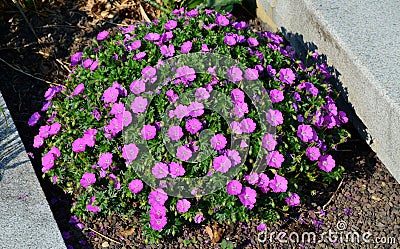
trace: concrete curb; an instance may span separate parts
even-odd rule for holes
[[[317,47],[320,54],[325,54],[329,65],[334,67],[338,73],[338,87],[348,105],[356,113],[350,117],[369,144],[394,177],[400,183],[400,166],[397,161],[400,144],[400,89],[399,80],[396,73],[400,67],[400,44],[393,37],[400,32],[400,13],[396,10],[400,9],[400,2],[388,0],[376,1],[364,1],[360,0],[352,1],[339,0],[335,1],[323,0],[296,0],[292,1],[280,0],[257,0],[258,8],[257,13],[260,19],[272,30],[277,29],[283,32],[287,39],[296,47],[306,49],[312,46]]]
[[[0,112],[0,248],[5,249],[24,248],[57,249],[66,248],[60,232],[38,180],[10,114],[0,92],[0,103],[5,115]]]

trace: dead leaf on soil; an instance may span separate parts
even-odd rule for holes
[[[223,229],[218,227],[218,226],[216,223],[212,225],[212,228],[211,228],[208,226],[205,227],[205,230],[208,235],[213,243],[217,243],[221,240],[223,232]]]
[[[125,237],[125,238],[130,236],[134,233],[135,229],[134,227],[124,230],[120,231],[119,234],[121,236]]]

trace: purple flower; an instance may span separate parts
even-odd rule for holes
[[[223,154],[226,156],[231,160],[231,164],[232,166],[236,166],[236,165],[240,164],[241,160],[240,153],[239,155],[238,151],[234,150],[225,150],[227,151]]]
[[[81,186],[85,188],[86,188],[90,185],[94,184],[96,181],[96,177],[94,173],[89,172],[85,172],[82,176],[82,177],[80,181]]]
[[[152,125],[148,124],[144,126],[141,131],[142,137],[145,140],[149,140],[153,139],[156,135],[156,127]]]
[[[184,117],[188,116],[190,111],[189,111],[188,107],[180,104],[180,105],[177,106],[174,111],[174,116],[175,114],[177,118],[180,119],[184,118]]]
[[[255,38],[250,37],[250,38],[247,39],[247,41],[250,47],[255,47],[259,45],[259,43],[257,39]]]
[[[207,45],[208,44],[202,44],[202,50],[200,50],[204,53],[206,53],[210,51]]]
[[[159,189],[154,189],[156,190],[151,191],[148,197],[149,203],[151,206],[158,205],[163,206],[166,201],[167,201],[168,197],[168,195],[163,191],[165,190]]]
[[[201,223],[204,219],[204,216],[201,214],[196,214],[195,219],[194,217],[194,222],[197,224]]]
[[[177,158],[181,160],[181,161],[185,161],[191,158],[192,156],[192,151],[190,149],[183,145],[184,146],[180,146],[177,150],[176,154]]]
[[[201,103],[197,102],[193,102],[188,106],[189,114],[190,116],[194,117],[198,117],[202,115],[203,115],[204,111],[204,105]]]
[[[236,104],[240,103],[244,103],[244,99],[245,97],[244,92],[239,89],[235,89],[231,91],[231,95],[232,101]]]
[[[33,148],[34,146],[34,148],[38,148],[42,146],[44,144],[44,140],[40,135],[36,135],[34,138]]]
[[[49,125],[44,125],[46,126],[41,126],[39,129],[39,135],[43,138],[45,138],[49,137],[50,127]]]
[[[129,111],[125,111],[121,114],[119,114],[117,118],[120,119],[122,119],[122,123],[123,127],[126,127],[130,125],[132,121],[132,115]]]
[[[175,54],[175,50],[173,45],[171,43],[169,46],[165,45],[161,46],[160,50],[162,55],[164,55],[166,58],[171,57]]]
[[[136,54],[133,58],[133,60],[135,60],[139,61],[143,59],[147,54],[146,52],[140,52]]]
[[[235,37],[231,34],[227,34],[224,39],[224,43],[229,46],[233,46],[236,45],[236,41]]]
[[[269,181],[269,186],[273,191],[273,192],[277,193],[282,192],[286,192],[287,188],[288,181],[283,177],[277,174],[276,173],[273,179]]]
[[[62,232],[62,235],[63,239],[67,240],[71,238],[71,236],[69,232]],[[72,245],[71,248],[73,248]],[[68,247],[67,249],[69,249]]]
[[[212,146],[215,150],[220,150],[224,149],[227,143],[227,141],[225,137],[221,134],[215,134],[210,140],[210,142]]]
[[[110,113],[111,114],[116,116],[122,114],[125,110],[125,105],[123,103],[119,102],[118,103],[114,103],[112,106]]]
[[[265,134],[262,140],[262,146],[269,151],[273,151],[275,148],[277,144],[276,140],[275,140],[273,135],[271,134]]]
[[[318,165],[320,169],[326,172],[330,172],[335,166],[335,161],[332,157],[331,155],[325,155],[320,157],[318,161]]]
[[[258,179],[257,187],[258,185],[258,187],[262,187],[266,186],[268,187],[270,179],[269,181],[269,179],[267,175],[263,173],[260,173]]]
[[[185,170],[182,166],[182,165],[176,162],[172,162],[170,163],[169,164],[169,168],[171,177],[174,178],[178,177],[179,176],[183,176],[185,174]]]
[[[146,98],[144,98],[140,96],[137,97],[136,96],[131,105],[132,111],[132,112],[136,114],[143,113],[146,109],[148,103]]]
[[[257,194],[255,190],[249,187],[245,187],[241,190],[243,191],[238,195],[239,199],[243,205],[247,208],[251,210],[256,202],[256,196]]]
[[[240,148],[244,148],[248,147],[248,145],[243,139],[240,144]]]
[[[82,152],[86,150],[86,143],[85,139],[81,138],[79,138],[75,140],[72,144],[72,151],[77,153]]]
[[[205,100],[209,98],[210,96],[209,92],[203,87],[201,87],[196,90],[195,95],[198,101],[199,100]]]
[[[56,89],[55,87],[51,87],[45,92],[44,96],[47,101],[52,99],[57,93]]]
[[[93,60],[91,59],[85,59],[84,61],[83,59],[83,64],[82,64],[84,68],[88,68],[93,64]]]
[[[168,22],[164,24],[164,28],[168,31],[172,30],[173,29],[177,26],[177,22],[174,20],[169,20]]]
[[[233,66],[229,68],[227,72],[227,77],[229,81],[234,82],[238,82],[242,80],[243,79],[242,75],[243,73],[240,68],[238,68],[234,66]]]
[[[259,179],[259,175],[255,172],[253,173],[252,173],[249,175],[245,175],[244,177],[247,182],[252,185],[253,185],[257,184]]]
[[[283,68],[285,69],[280,69],[279,74],[279,80],[284,83],[291,84],[293,84],[295,79],[295,75],[291,69],[289,68]]]
[[[296,206],[300,205],[300,196],[298,194],[290,192],[288,197],[285,198],[286,203],[290,206]]]
[[[139,151],[138,147],[134,144],[130,143],[132,144],[127,144],[123,146],[122,151],[122,157],[126,160],[135,160],[137,157]]]
[[[96,60],[90,65],[90,70],[93,71],[97,69],[98,68],[98,64],[99,62],[100,61]]]
[[[133,193],[131,194],[136,194],[140,192],[143,188],[143,183],[140,179],[136,179],[131,181],[128,188],[129,188],[129,190]]]
[[[41,116],[38,112],[33,113],[35,114],[31,114],[33,115],[29,118],[28,123],[29,126],[33,126],[36,125]]]
[[[301,141],[306,142],[312,142],[313,140],[314,135],[312,127],[309,125],[302,124],[298,126],[297,135],[301,140]]]
[[[192,17],[192,18],[197,16],[199,13],[197,9],[193,9],[189,11],[186,13],[187,18],[188,17]]]
[[[202,127],[202,124],[198,119],[194,118],[193,118],[186,121],[186,125],[185,126],[186,130],[192,134],[194,134],[198,132]]]
[[[179,67],[176,71],[175,78],[179,78],[181,79],[183,83],[187,84],[187,83],[195,80],[196,76],[195,71],[194,69],[187,66],[181,66],[183,67]]]
[[[220,26],[224,26],[223,27],[228,25],[229,23],[229,22],[228,18],[220,14],[217,14],[217,17],[215,23]]]
[[[86,207],[87,210],[91,212],[98,213],[96,212],[100,211],[100,207],[98,206],[93,206],[94,201],[95,203],[96,196],[92,196],[87,206]]]
[[[173,103],[175,103],[179,98],[180,97],[176,94],[174,92],[171,88],[170,91],[169,89],[166,93],[167,98],[168,96],[168,100],[172,102]]]
[[[179,126],[173,126],[169,128],[168,132],[168,136],[171,140],[176,141],[180,139],[183,135],[183,132],[181,127]]]
[[[302,90],[303,89],[305,88],[307,92],[314,96],[317,96],[319,91],[318,88],[315,87],[312,83],[308,82],[302,82],[302,83],[298,85],[298,89]]]
[[[53,154],[55,158],[59,158],[61,156],[61,152],[60,151],[57,147],[53,146],[49,151],[48,153],[49,153]]]
[[[74,89],[73,94],[75,96],[80,94],[84,91],[85,87],[83,83],[80,84]]]
[[[181,51],[184,55],[185,54],[189,53],[192,48],[192,42],[188,41],[187,41],[183,43],[181,47]]]
[[[218,171],[219,172],[225,173],[229,170],[231,166],[231,162],[229,158],[227,156],[223,155],[216,157],[213,160],[213,166],[214,170]]]
[[[156,68],[155,68],[151,66],[146,66],[141,72],[142,76],[145,81],[145,82],[150,81],[152,83],[153,83],[157,80],[156,71],[157,73]]]
[[[230,129],[231,129],[233,133],[238,134],[242,134],[240,123],[236,121],[234,121],[230,123]]]
[[[338,112],[338,117],[339,121],[343,123],[347,123],[348,121],[348,119],[345,112],[341,111]]]
[[[164,216],[158,219],[154,217],[151,217],[150,220],[150,224],[153,230],[159,231],[163,229],[163,228],[167,223],[167,218]]]
[[[247,103],[243,102],[244,103],[238,103],[234,106],[233,111],[235,116],[239,118],[241,118],[247,113],[249,112]]]
[[[102,30],[99,34],[98,32],[97,39],[99,41],[101,41],[106,39],[109,34],[109,32],[105,30],[103,32]]]
[[[151,206],[149,213],[151,217],[158,219],[162,219],[161,218],[166,216],[166,211],[167,211],[165,206],[158,205],[155,205]]]
[[[134,41],[130,44],[125,46],[127,47],[127,51],[133,51],[139,49],[141,46],[142,45],[140,40],[136,40]]]
[[[160,39],[160,35],[157,33],[148,33],[144,38],[145,40],[152,41],[158,41]]]
[[[112,87],[111,87],[107,89],[106,89],[103,94],[103,101],[106,103],[112,103],[116,102],[119,94],[119,92],[116,88]]]
[[[135,94],[139,94],[145,91],[145,82],[141,80],[134,80],[131,84],[130,86],[130,90]]]
[[[273,103],[277,103],[281,102],[284,98],[283,92],[280,90],[274,89],[270,91],[270,98]]]
[[[158,161],[152,169],[152,174],[158,179],[159,179],[167,177],[168,173],[168,165],[164,163]]]
[[[99,158],[98,163],[98,167],[99,165],[102,169],[106,170],[110,165],[111,167],[112,161],[112,154],[109,152],[105,152],[107,153],[102,153]]]
[[[51,125],[49,127],[48,133],[50,136],[58,134],[61,128],[61,124],[59,122],[55,122],[57,123],[54,123]]]
[[[231,180],[227,185],[226,187],[228,194],[233,195],[237,195],[241,193],[242,189],[242,185],[239,181],[235,180]]]
[[[250,118],[247,118],[243,119],[240,123],[240,128],[243,133],[250,133],[254,132],[254,131],[256,128],[256,123]]]
[[[75,53],[73,56],[72,54],[71,61],[71,66],[74,66],[78,64],[82,57],[83,53],[82,52],[79,52]]]
[[[173,10],[171,13],[173,15],[179,15],[184,13],[184,7],[181,7],[183,8]]]
[[[283,123],[283,118],[282,113],[278,110],[268,110],[267,114],[266,115],[266,119],[269,124],[275,127]]]
[[[261,223],[257,226],[257,230],[260,231],[265,231],[267,228],[265,223]]]
[[[43,165],[42,171],[43,173],[51,169],[54,165],[55,158],[53,153],[48,152],[48,153],[45,154],[42,158],[42,167]]]
[[[190,202],[188,200],[184,199],[177,201],[176,207],[178,212],[185,213],[188,211],[191,206]]]
[[[317,161],[321,154],[320,155],[320,151],[318,147],[313,146],[306,149],[306,156],[312,161]]]
[[[281,154],[277,151],[272,151],[268,153],[266,157],[266,162],[268,166],[275,168],[280,168],[284,160],[284,158],[282,154]]]
[[[49,101],[45,101],[47,102],[44,102],[42,107],[41,110],[42,111],[47,111],[48,109],[52,104],[53,103]]]
[[[269,76],[274,77],[275,77],[276,73],[276,71],[277,70],[273,69],[271,65],[267,65],[266,69]]]
[[[247,68],[245,71],[245,76],[244,74],[245,79],[250,80],[257,80],[259,77],[258,70],[250,68]]]
[[[104,127],[106,133],[110,133],[113,135],[111,136],[116,136],[117,134],[123,130],[122,118],[121,120],[119,116],[119,118],[115,118],[111,119],[108,126]]]

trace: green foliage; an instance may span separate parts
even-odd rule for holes
[[[154,242],[165,236],[176,235],[187,222],[234,222],[252,219],[273,220],[279,219],[278,210],[287,211],[301,201],[293,197],[310,194],[313,189],[301,189],[305,184],[316,181],[330,182],[340,178],[344,168],[333,163],[329,154],[339,144],[345,142],[349,135],[340,125],[347,121],[344,113],[337,110],[334,104],[336,93],[329,84],[328,73],[316,54],[308,53],[307,62],[301,62],[293,50],[280,35],[267,32],[255,33],[243,24],[228,20],[227,24],[223,14],[202,10],[193,10],[188,17],[184,12],[163,18],[152,24],[144,23],[123,29],[113,37],[103,32],[94,40],[95,46],[73,56],[74,68],[62,88],[50,88],[45,99],[52,102],[45,114],[51,119],[39,129],[37,140],[44,139],[43,172],[56,184],[72,195],[75,201],[71,211],[84,221],[90,215],[119,213],[128,217],[134,214],[140,217],[148,242]],[[182,198],[182,186],[165,186],[165,179],[172,180],[171,163],[180,163],[185,171],[184,178],[197,178],[200,185],[204,175],[225,175],[216,169],[214,159],[228,154],[227,149],[238,151],[241,165],[228,169],[236,174],[225,182],[220,178],[205,185],[212,188],[223,182],[223,187],[205,196],[196,192],[192,197]],[[196,99],[205,106],[210,105],[213,111],[205,109],[203,114],[196,117],[202,124],[202,129],[211,133],[189,132],[186,125],[190,117],[186,116],[173,125],[181,127],[184,135],[178,140],[189,147],[192,152],[199,150],[208,156],[198,163],[180,159],[175,152],[176,147],[172,146],[172,152],[166,147],[172,141],[162,130],[175,120],[177,104],[188,106]],[[248,145],[235,149],[229,145],[235,133],[233,126],[225,121],[224,116],[237,116],[232,112],[238,103],[232,103],[232,90],[246,89],[253,94],[245,96],[243,103],[248,104],[248,112],[243,116],[254,121],[256,129],[245,133],[245,125],[239,126],[243,134],[235,134]],[[272,103],[271,110],[281,113],[283,121],[272,128],[270,132],[276,144],[271,149],[263,140],[266,133],[262,128],[274,121],[258,114],[265,110],[259,110],[255,103],[264,107],[270,102],[271,90],[280,90],[283,98]],[[152,194],[167,187],[175,190],[176,195],[168,197],[162,204],[166,209],[166,223],[159,230],[153,221],[160,222],[160,218],[150,214]],[[197,96],[185,94],[203,87],[210,95],[221,94],[217,100],[228,99],[229,104],[222,101],[200,101]],[[222,134],[228,141],[227,146],[220,150],[211,148],[208,134]],[[196,71],[195,78],[185,81],[183,76],[176,76],[176,71],[186,66]],[[146,112],[132,112],[139,104],[131,105],[132,99],[149,98]],[[162,67],[168,60],[165,49],[174,46],[174,56],[180,58],[172,67]],[[158,128],[153,138],[144,141],[145,137],[141,131],[145,123]],[[229,74],[224,66],[233,62],[233,67],[243,73],[243,78],[234,84],[233,73]],[[226,185],[232,178],[241,184],[239,196],[228,192]],[[117,105],[122,105],[132,118],[126,129],[122,132],[126,116],[118,116]],[[158,162],[168,164],[168,176],[157,177],[155,167]],[[128,159],[126,139],[139,147],[134,159]],[[253,181],[250,176],[257,168],[258,154],[266,167]],[[190,202],[190,208],[183,212],[178,204],[183,198]],[[130,185],[139,179],[143,180],[143,188],[137,191]],[[135,84],[142,80],[147,91],[136,92]],[[306,151],[315,147],[321,155],[314,159]],[[192,46],[188,57],[182,48],[183,44],[190,41]],[[202,60],[203,55],[212,55],[221,59],[209,62]],[[170,89],[180,98],[175,104],[167,93]],[[287,186],[283,183],[272,183],[277,176],[287,179]],[[177,25],[167,30],[166,25],[169,20],[175,20]],[[60,123],[61,129],[51,134],[51,127]],[[298,131],[303,124],[309,127],[313,132]],[[284,159],[279,162],[279,157],[266,161],[274,152]],[[235,44],[228,45],[227,36],[234,36]],[[160,88],[155,88],[155,78],[164,83]],[[257,81],[246,74],[257,71]],[[108,153],[112,154],[112,160],[101,159]],[[243,190],[255,191],[251,198]],[[293,72],[293,79],[284,74],[288,71]],[[80,139],[84,140],[83,151],[79,145]],[[231,249],[231,243],[225,242],[225,247]],[[91,129],[96,129],[97,133],[89,135]],[[259,179],[262,175],[268,179],[263,182]],[[169,116],[169,110],[173,110],[174,117]],[[147,75],[153,68],[156,73]],[[229,156],[229,163],[236,161]],[[59,156],[54,147],[60,151]]]

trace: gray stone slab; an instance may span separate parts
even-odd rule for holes
[[[5,113],[5,116],[0,112],[0,249],[28,248],[59,249],[66,247],[59,230],[33,168],[2,96],[0,92],[0,105]]]
[[[366,134],[372,148],[395,178],[400,182],[400,164],[398,164],[398,154],[400,150],[400,80],[399,76],[400,60],[400,44],[397,37],[400,32],[400,1],[386,0],[377,1],[347,0],[295,0],[291,1],[283,0],[258,0],[258,4],[262,9],[260,17],[266,20],[269,27],[277,28],[283,31],[291,42],[297,46],[313,44],[317,46],[319,52],[326,55],[328,64],[334,66],[338,72],[343,97],[355,112],[356,116],[352,117],[353,121],[360,119],[366,127],[358,126]]]

